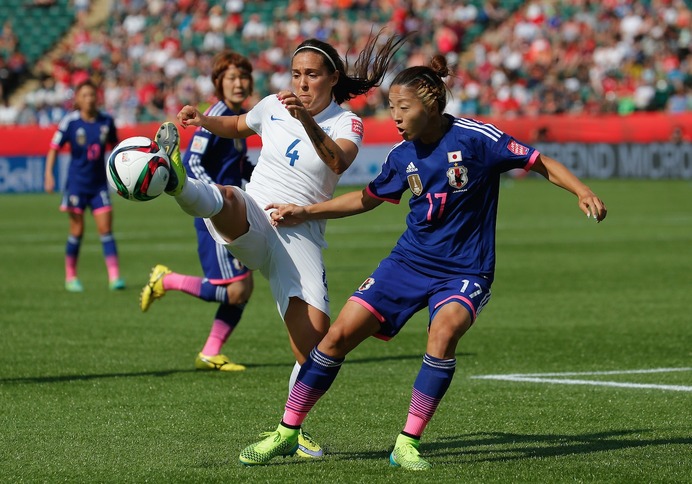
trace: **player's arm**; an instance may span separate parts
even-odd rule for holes
[[[541,153],[532,165],[531,170],[540,174],[552,183],[572,193],[577,196],[580,209],[589,217],[593,217],[599,222],[603,220],[607,214],[607,209],[605,205],[599,197],[591,191],[591,189],[582,182],[562,164],[556,160]]]
[[[318,155],[327,166],[336,174],[341,174],[347,170],[355,159],[359,150],[358,146],[350,140],[340,138],[335,140],[328,136],[316,122],[312,116],[308,116],[305,121],[301,120],[308,136],[310,139]]]
[[[366,190],[350,192],[327,201],[306,206],[298,206],[294,204],[270,204],[264,209],[276,209],[271,215],[273,225],[286,225],[291,226],[307,220],[341,218],[369,211],[380,205],[384,201],[375,198],[369,195]]]
[[[355,143],[346,139],[333,139],[325,133],[305,107],[295,93],[288,91],[281,91],[277,95],[280,101],[292,116],[300,121],[312,143],[318,155],[327,166],[336,174],[341,174],[348,169],[357,156],[359,149]]]
[[[207,116],[192,106],[186,105],[180,111],[177,116],[178,121],[183,128],[190,126],[202,127],[214,134],[220,137],[227,138],[246,138],[256,133],[246,124],[246,114],[230,116]]]
[[[50,148],[47,154],[46,159],[44,178],[44,188],[45,192],[50,193],[54,192],[55,186],[55,181],[53,173],[54,168],[57,155],[57,149],[53,148]]]

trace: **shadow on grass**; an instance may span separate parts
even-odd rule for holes
[[[74,381],[85,381],[101,379],[114,378],[147,377],[155,376],[156,377],[165,377],[173,374],[186,373],[193,373],[197,370],[191,369],[183,370],[166,370],[154,371],[113,373],[93,374],[70,375],[50,376],[28,377],[4,378],[0,378],[0,384],[30,384],[53,383],[58,383]]]
[[[113,378],[144,377],[165,377],[177,374],[194,373],[198,371],[194,369],[171,369],[169,370],[158,370],[135,372],[126,372],[70,375],[0,378],[0,385],[5,384],[33,384],[56,383],[75,381],[84,381]],[[423,354],[412,354],[410,355],[396,355],[379,357],[359,358],[347,359],[345,364],[359,364],[376,363],[388,361],[422,360]],[[246,364],[248,370],[259,368],[282,367],[289,368],[294,363],[284,363]],[[469,354],[461,354],[457,357],[472,356]]]
[[[461,459],[468,462],[496,462],[603,452],[615,450],[677,444],[692,445],[692,437],[654,438],[646,438],[645,434],[653,432],[649,429],[634,429],[576,435],[556,434],[519,434],[498,432],[492,433],[477,433],[439,439],[424,446],[431,456],[450,457],[454,460]]]
[[[602,452],[625,449],[671,445],[692,445],[692,437],[654,438],[646,438],[642,435],[653,431],[644,428],[643,430],[627,430],[578,435],[551,434],[543,435],[503,433],[477,433],[437,439],[433,441],[423,443],[421,450],[424,457],[432,461],[443,460],[456,463],[467,462],[499,462]],[[330,451],[329,455],[339,460],[376,460],[387,459],[391,450],[385,451],[357,452]]]

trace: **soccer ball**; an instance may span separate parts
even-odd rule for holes
[[[107,178],[110,185],[119,195],[126,199],[134,201],[147,201],[158,197],[164,190],[168,182],[170,165],[166,153],[155,141],[143,136],[129,137],[122,141],[114,148],[107,161]]]

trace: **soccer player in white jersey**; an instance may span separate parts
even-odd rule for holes
[[[157,139],[171,157],[173,169],[167,192],[174,197],[183,210],[192,216],[204,218],[211,235],[249,269],[258,270],[268,279],[278,309],[287,327],[291,346],[297,361],[289,381],[289,388],[293,387],[298,371],[312,349],[328,331],[330,320],[327,280],[321,251],[325,246],[323,221],[316,221],[296,227],[277,228],[272,225],[266,205],[274,201],[316,203],[330,199],[341,174],[351,165],[359,150],[363,135],[363,125],[360,118],[339,106],[345,101],[368,91],[381,83],[393,55],[405,41],[405,37],[395,36],[379,45],[379,35],[370,38],[354,65],[354,74],[349,76],[344,62],[332,46],[317,39],[308,39],[297,47],[291,58],[292,91],[283,91],[263,99],[247,113],[236,116],[206,116],[190,105],[183,107],[177,116],[181,127],[200,126],[221,137],[245,138],[258,133],[262,138],[262,146],[256,167],[245,190],[232,186],[212,185],[187,177],[180,163],[179,138],[175,125],[166,122],[159,128]],[[302,431],[293,451],[304,457],[320,457],[322,448]]]
[[[419,453],[420,438],[451,382],[456,366],[455,351],[460,338],[470,327],[490,297],[495,265],[495,227],[501,173],[518,167],[539,173],[556,185],[576,195],[580,210],[600,222],[607,214],[604,203],[562,164],[519,142],[492,125],[444,114],[447,90],[442,78],[449,74],[445,56],[438,55],[433,58],[430,66],[409,67],[395,76],[389,91],[390,112],[404,141],[391,150],[378,176],[362,191],[355,191],[325,202],[303,207],[292,204],[271,204],[272,218],[278,226],[299,226],[320,219],[338,218],[371,210],[384,202],[399,203],[403,194],[411,190],[407,227],[389,256],[385,258],[349,299],[325,337],[313,350],[299,372],[298,379],[289,395],[281,423],[261,441],[247,447],[240,453],[240,461],[249,465],[265,464],[274,457],[291,453],[296,446],[301,424],[316,402],[331,386],[347,354],[365,339],[373,335],[386,340],[395,336],[412,315],[427,307],[429,314],[428,341],[421,368],[414,382],[407,420],[389,457],[391,465],[414,471],[423,471],[432,467]]]

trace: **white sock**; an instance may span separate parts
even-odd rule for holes
[[[181,193],[175,198],[180,207],[188,214],[200,218],[209,218],[220,212],[223,206],[223,196],[216,185],[205,183],[199,180],[188,177]]]
[[[291,391],[297,380],[298,374],[301,368],[301,365],[296,361],[291,374],[289,381],[289,395]]]

